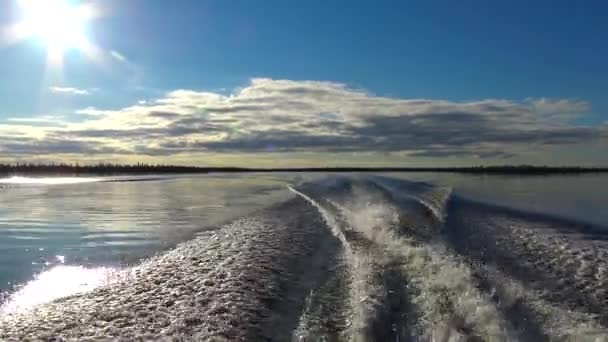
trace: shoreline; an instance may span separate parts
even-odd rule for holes
[[[104,164],[94,165],[52,165],[24,164],[14,165],[0,164],[0,177],[28,176],[67,177],[90,176],[119,176],[142,175],[181,174],[239,173],[325,173],[392,172],[412,173],[425,172],[485,175],[520,175],[589,174],[608,173],[608,167],[586,167],[566,166],[562,167],[544,166],[485,166],[463,167],[316,167],[294,168],[250,168],[228,167],[201,167],[179,166],[149,165],[108,165]]]

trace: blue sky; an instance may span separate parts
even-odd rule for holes
[[[232,163],[239,160],[258,161],[262,165],[321,164],[338,160],[342,163],[403,165],[448,165],[526,162],[606,164],[608,160],[602,153],[607,141],[608,91],[608,5],[603,2],[540,1],[274,1],[222,1],[101,0],[76,2],[72,6],[92,5],[99,14],[83,26],[83,33],[98,50],[92,57],[77,49],[65,49],[61,68],[48,65],[46,43],[35,37],[0,44],[0,149],[5,159],[128,160],[170,160],[180,163]],[[15,0],[0,3],[0,27],[8,28],[23,19],[24,13]],[[184,120],[197,130],[175,132]],[[229,110],[244,103],[258,105],[252,110]],[[162,110],[175,112],[162,118],[151,115]],[[529,151],[530,143],[538,147],[536,155]],[[445,139],[457,133],[461,139]],[[259,126],[248,125],[255,117]],[[54,149],[39,148],[49,143]]]

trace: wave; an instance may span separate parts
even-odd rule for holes
[[[125,272],[126,276],[108,285],[0,318],[0,339],[5,340],[54,336],[83,339],[99,336],[128,339],[138,337],[157,339],[166,336],[188,339],[264,340],[441,341],[531,341],[577,339],[600,340],[608,335],[608,270],[605,263],[608,251],[608,236],[584,225],[473,202],[454,195],[452,189],[376,176],[342,177],[338,176],[289,186],[293,198],[198,236]]]
[[[359,311],[366,313],[354,318],[360,336],[367,340],[398,340],[419,338],[427,340],[438,340],[480,336],[488,338],[495,336],[509,336],[509,327],[500,317],[488,298],[474,288],[471,273],[464,264],[452,257],[447,250],[435,241],[423,245],[419,244],[429,235],[416,233],[401,235],[400,223],[405,219],[411,219],[411,209],[426,209],[436,214],[438,210],[429,210],[429,205],[421,196],[412,201],[419,206],[401,206],[407,212],[403,213],[391,202],[395,199],[391,198],[374,184],[359,181],[350,185],[347,192],[335,191],[323,198],[335,211],[328,223],[335,226],[341,225],[339,229],[345,237],[341,240],[348,246],[352,275],[357,286],[352,290],[355,301],[359,300]],[[439,217],[419,217],[414,221],[408,221],[405,231],[415,222],[430,230],[434,230]],[[323,212],[325,217],[330,216],[325,208],[310,198],[305,197]],[[407,195],[403,198],[410,201],[413,195]]]

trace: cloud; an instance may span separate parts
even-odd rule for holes
[[[54,87],[49,87],[49,90],[53,93],[61,94],[76,95],[90,95],[91,93],[89,90],[70,87],[62,87],[52,86]]]
[[[122,54],[114,50],[112,50],[109,52],[112,57],[117,60],[124,63],[124,62],[128,62],[127,58]]]
[[[8,141],[0,139],[0,150],[3,154],[20,155],[44,155],[67,154],[80,154],[84,155],[116,153],[129,153],[126,151],[121,151],[109,146],[99,146],[93,143],[89,143],[81,141],[54,139],[35,139],[22,138],[18,139],[12,139]]]
[[[562,99],[555,99],[541,98],[537,99],[531,98],[526,99],[526,100],[535,112],[541,116],[550,119],[555,120],[570,121],[579,117],[590,109],[590,105],[586,101]]]
[[[37,131],[37,141],[54,141],[57,152],[62,145],[67,150],[154,156],[171,156],[196,153],[250,154],[263,153],[338,153],[343,152],[392,153],[421,158],[470,158],[491,159],[517,158],[521,151],[567,145],[605,143],[608,139],[608,126],[582,127],[570,124],[571,119],[589,111],[588,102],[568,99],[526,99],[519,101],[496,99],[457,102],[438,99],[406,99],[378,96],[361,89],[353,89],[342,83],[310,81],[278,80],[259,78],[230,94],[183,89],[171,91],[161,97],[114,110],[89,107],[75,112],[87,117],[85,121]],[[37,148],[50,152],[39,143],[30,149],[20,148],[21,153],[34,152]]]
[[[11,125],[25,125],[36,126],[49,127],[54,126],[58,127],[67,126],[63,121],[65,117],[59,116],[45,115],[47,116],[31,117],[18,117],[10,118],[6,119],[6,123],[4,124]]]
[[[92,116],[102,116],[111,114],[115,112],[116,111],[110,110],[100,110],[93,107],[86,107],[88,108],[79,109],[75,111],[75,114],[81,115]]]

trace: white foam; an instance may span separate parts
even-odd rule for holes
[[[373,272],[372,257],[368,255],[357,254],[351,247],[337,221],[335,216],[310,197],[288,185],[289,190],[303,198],[318,210],[332,231],[333,235],[337,237],[342,243],[352,278],[349,289],[351,299],[350,304],[352,312],[351,325],[351,334],[355,340],[365,340],[366,334],[370,320],[374,315],[375,308],[378,304],[376,300],[379,288],[370,281],[371,276]]]
[[[498,287],[502,294],[503,305],[510,305],[511,302],[521,301],[527,304],[540,319],[538,321],[544,333],[553,339],[559,340],[570,337],[571,338],[575,337],[584,340],[583,337],[588,337],[590,341],[608,341],[608,331],[604,328],[591,316],[587,314],[564,309],[559,307],[554,304],[542,299],[542,292],[528,288],[520,282],[507,276],[495,268],[485,265],[485,272],[489,278],[493,279],[494,284]]]
[[[490,338],[511,336],[509,324],[505,322],[490,299],[476,288],[470,269],[453,255],[439,241],[421,245],[412,240],[398,236],[394,233],[392,226],[398,223],[399,217],[397,209],[382,199],[360,190],[355,190],[350,199],[338,204],[335,200],[329,202],[338,209],[342,216],[348,220],[350,227],[387,250],[390,254],[400,256],[403,260],[403,269],[416,289],[410,293],[418,307],[422,309],[421,330],[425,338],[436,339],[459,339],[461,334],[456,329],[463,325],[471,328],[478,334]],[[362,255],[352,252],[356,264],[372,265],[383,261],[366,259],[374,256],[370,255]],[[365,284],[366,269],[371,269],[364,267],[353,275],[361,284]],[[368,293],[379,292],[368,284],[361,292]],[[315,202],[316,207],[330,216],[329,212]],[[356,298],[363,296],[355,289]],[[367,315],[363,315],[360,319],[365,320]],[[333,217],[330,221],[336,221]]]

